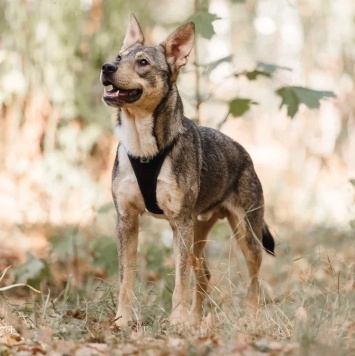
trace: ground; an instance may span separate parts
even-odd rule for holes
[[[276,258],[265,253],[261,275],[263,285],[262,306],[257,315],[253,315],[243,302],[248,282],[244,261],[225,223],[218,223],[212,232],[208,246],[209,263],[213,274],[210,294],[205,306],[205,316],[202,326],[190,329],[171,327],[167,322],[173,285],[173,263],[171,251],[171,234],[166,224],[145,217],[142,224],[139,253],[136,312],[141,322],[126,330],[120,330],[112,327],[116,304],[116,260],[115,243],[112,236],[97,236],[95,228],[59,227],[39,226],[21,230],[30,236],[34,247],[28,241],[26,252],[13,243],[0,252],[1,269],[3,273],[11,261],[14,266],[7,270],[0,282],[0,355],[18,354],[23,355],[43,354],[92,355],[128,355],[132,354],[157,355],[306,355],[348,355],[355,351],[354,229],[339,230],[318,226],[299,232],[289,226],[280,226],[272,231],[276,237]],[[13,287],[15,283],[26,283],[43,292],[37,293],[26,286]]]

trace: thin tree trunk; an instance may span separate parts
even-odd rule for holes
[[[195,91],[195,96],[196,100],[195,111],[195,121],[198,125],[200,122],[200,106],[201,102],[200,87],[200,80],[199,63],[198,50],[198,46],[197,35],[195,38]],[[197,14],[199,10],[199,0],[194,0],[194,13]]]

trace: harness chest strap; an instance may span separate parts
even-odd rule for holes
[[[157,179],[163,163],[166,157],[172,149],[174,142],[167,147],[162,151],[152,158],[147,159],[145,158],[132,156],[127,152],[131,165],[133,169],[138,182],[139,187],[145,203],[146,209],[150,212],[156,214],[162,214],[164,213],[159,207],[157,203],[156,192],[157,183]]]

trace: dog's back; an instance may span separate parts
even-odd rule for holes
[[[197,204],[204,211],[208,210],[228,199],[226,198],[232,194],[243,195],[246,193],[243,189],[249,189],[253,190],[253,202],[256,203],[255,198],[262,206],[262,192],[260,183],[254,172],[253,164],[248,153],[241,145],[219,131],[205,127],[197,127],[201,137],[202,149],[202,158],[201,183],[200,192]],[[246,173],[250,175],[253,187],[239,187],[241,177]],[[248,203],[240,199],[239,203],[247,209]],[[236,192],[236,187],[240,188]]]

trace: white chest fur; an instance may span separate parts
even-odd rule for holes
[[[135,117],[135,118],[126,116],[125,112],[122,110],[120,119],[122,124],[117,127],[118,134],[121,141],[127,152],[134,156],[139,157],[151,157],[158,153],[158,149],[156,140],[153,134],[154,119],[151,115],[146,117]]]
[[[119,173],[115,176],[112,184],[112,188],[114,192],[114,197],[116,205],[120,214],[125,215],[129,209],[133,207],[141,213],[145,208],[143,197],[140,191],[136,177],[130,162],[125,148],[121,144],[118,149]]]

